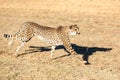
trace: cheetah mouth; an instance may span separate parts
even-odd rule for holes
[[[68,34],[73,35],[80,35],[80,33],[78,32],[71,32]]]

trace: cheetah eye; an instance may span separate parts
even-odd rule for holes
[[[74,30],[77,31],[77,29]]]

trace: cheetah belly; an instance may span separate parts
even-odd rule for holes
[[[37,36],[38,38],[44,42],[54,45],[62,45],[63,43],[59,38],[59,37],[52,38],[52,36],[49,38],[41,36]]]

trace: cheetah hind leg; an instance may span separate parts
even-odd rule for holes
[[[52,59],[56,46],[52,46],[51,49],[51,55],[50,55]]]
[[[8,45],[13,45],[14,41],[14,39],[13,39],[9,41]]]
[[[15,52],[14,56],[16,57],[20,56],[17,54],[18,52],[21,48],[22,47],[24,46],[26,42],[23,42],[19,45],[21,46],[18,46]]]

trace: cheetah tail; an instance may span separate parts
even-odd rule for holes
[[[8,34],[4,34],[2,35],[6,38],[12,38],[12,35]]]

